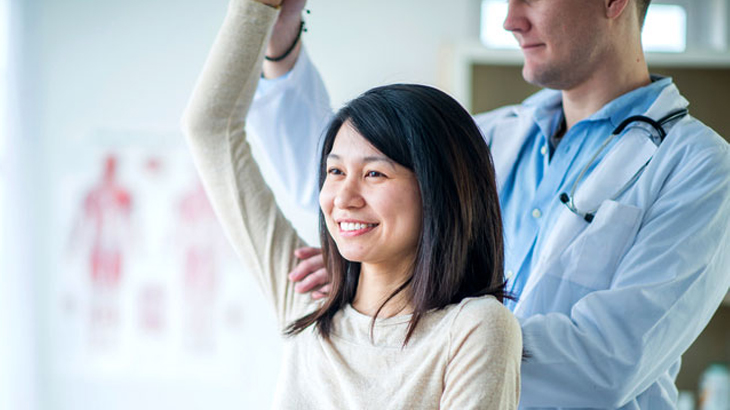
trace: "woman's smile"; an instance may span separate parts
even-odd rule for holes
[[[337,223],[339,227],[339,232],[340,236],[347,237],[354,237],[358,236],[363,235],[370,232],[375,229],[379,225],[376,223],[369,223],[360,221],[352,220],[338,220]]]
[[[338,132],[331,150],[327,157],[325,181],[320,192],[320,204],[329,232],[343,257],[351,261],[397,266],[414,259],[421,230],[422,209],[419,185],[413,172],[384,155],[359,134],[349,123],[345,123]]]

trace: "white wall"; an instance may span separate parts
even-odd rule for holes
[[[229,346],[229,363],[210,367],[186,367],[182,374],[156,369],[154,356],[145,363],[105,372],[82,360],[65,367],[63,355],[75,328],[66,328],[56,315],[59,287],[65,286],[64,272],[59,272],[62,204],[68,202],[64,175],[71,168],[89,162],[88,154],[113,144],[125,149],[169,147],[172,152],[187,156],[177,128],[180,116],[226,8],[226,1],[161,0],[151,1],[23,0],[27,57],[23,72],[24,113],[21,133],[14,136],[18,168],[24,175],[14,179],[19,197],[12,207],[26,216],[10,226],[17,232],[27,232],[17,243],[16,264],[26,277],[15,288],[35,293],[27,299],[15,299],[15,308],[26,311],[25,329],[16,341],[25,348],[23,364],[30,366],[19,380],[37,400],[26,402],[27,409],[166,408],[266,408],[271,401],[278,365],[280,344],[269,313],[257,313],[257,306],[264,303],[256,292],[244,293],[247,315],[246,332],[238,346]],[[337,105],[378,84],[406,81],[438,84],[440,47],[477,35],[478,0],[437,0],[365,1],[311,0],[305,41]],[[138,351],[126,351],[115,363],[139,362]],[[210,375],[222,366],[227,373]],[[125,135],[144,135],[125,141]],[[88,169],[89,176],[98,173],[97,168]],[[189,369],[210,369],[194,373]]]
[[[307,18],[309,29],[304,38],[313,59],[320,70],[331,94],[334,106],[338,106],[343,102],[374,86],[396,82],[415,82],[439,85],[441,51],[446,46],[478,38],[479,0],[407,0],[393,1],[383,0],[355,1],[313,0],[308,4],[312,12]]]

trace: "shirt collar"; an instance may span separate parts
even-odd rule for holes
[[[639,115],[645,113],[664,89],[669,86],[673,86],[672,79],[668,77],[653,76],[651,83],[622,95],[608,103],[595,113],[582,121],[593,121],[608,120],[615,129],[623,120],[633,115]],[[558,90],[545,89],[529,97],[523,102],[523,106],[532,112],[533,121],[548,139],[557,129],[559,124],[563,117],[562,108],[562,93]]]
[[[608,120],[614,129],[616,127],[627,118],[631,116],[644,114],[655,101],[664,89],[672,84],[671,78],[666,78],[655,76],[651,77],[652,82],[647,85],[628,92],[620,96],[608,103],[602,108],[586,119],[590,121],[603,120]]]
[[[528,98],[523,102],[523,106],[532,111],[532,116],[533,120],[545,137],[549,139],[552,134],[556,131],[563,117],[562,110],[562,93],[557,90],[545,89]]]

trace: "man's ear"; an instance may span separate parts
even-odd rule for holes
[[[604,0],[605,11],[606,13],[606,17],[610,19],[614,19],[618,17],[626,11],[626,9],[629,5],[634,3],[634,0]]]

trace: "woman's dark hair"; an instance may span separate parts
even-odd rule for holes
[[[406,84],[396,84],[372,89],[350,102],[338,112],[325,131],[319,171],[320,190],[326,177],[326,159],[332,148],[338,131],[347,122],[372,145],[392,160],[414,172],[420,188],[422,205],[422,227],[412,276],[395,291],[377,311],[373,322],[384,305],[402,291],[414,309],[404,342],[405,347],[420,319],[429,311],[458,303],[468,297],[494,295],[502,302],[504,297],[502,224],[491,155],[477,125],[460,104],[443,92],[429,86]],[[334,315],[353,301],[358,284],[361,264],[344,259],[327,229],[321,210],[319,228],[323,253],[331,285],[329,297],[318,309],[290,324],[285,334],[295,335],[313,324],[321,336],[328,339],[332,331]]]

